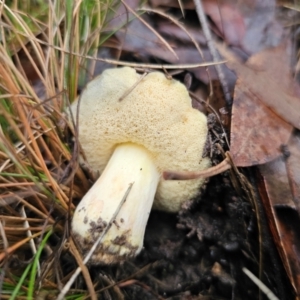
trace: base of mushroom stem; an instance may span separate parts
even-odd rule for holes
[[[130,143],[120,144],[115,150],[101,176],[83,198],[77,207],[74,214],[72,222],[72,230],[75,241],[85,255],[89,250],[111,221],[130,184],[134,183],[125,201],[107,233],[104,236],[92,257],[91,262],[95,264],[112,263],[122,260],[124,258],[137,255],[142,248],[145,230],[148,219],[152,206],[158,183],[161,176],[154,163],[151,155],[144,147]]]

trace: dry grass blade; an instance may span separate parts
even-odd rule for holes
[[[97,300],[97,296],[94,288],[93,285],[88,269],[84,263],[83,264],[82,258],[72,239],[71,238],[69,247],[71,252],[75,258],[77,263],[78,264],[85,279],[90,296],[92,300]]]
[[[33,238],[32,240],[32,232],[28,221],[25,220],[24,223],[24,229],[26,230],[27,236],[31,238],[31,241],[30,239],[29,243],[34,256],[37,252],[36,246],[34,240]],[[23,205],[21,208],[21,214],[25,219],[26,217],[26,213]],[[40,276],[41,271],[40,269],[40,265],[38,261],[38,275]],[[7,229],[6,227],[6,231],[8,231]],[[12,230],[14,229],[13,227]],[[43,230],[42,228],[41,230]]]
[[[185,15],[183,4],[181,0],[178,0],[178,2],[183,18]]]
[[[146,72],[142,74],[142,75],[135,84],[122,95],[119,99],[119,101],[121,101],[125,99],[134,89],[145,77],[148,73]]]
[[[269,288],[251,272],[248,269],[244,268],[243,267],[243,272],[259,287],[262,292],[264,292],[268,299],[273,300],[279,300]]]
[[[191,69],[195,68],[213,66],[223,64],[227,61],[222,59],[217,61],[201,63],[189,64],[158,64],[140,63],[136,63],[118,60],[111,59],[107,59],[96,57],[98,58],[85,54],[81,54],[76,51],[67,50],[63,47],[57,46],[50,42],[46,42],[38,38],[32,38],[34,40],[42,45],[44,45],[65,54],[75,56],[82,59],[90,60],[96,62],[96,61],[103,62],[115,65],[126,66],[136,68],[162,69],[160,70],[167,69],[173,70],[182,69]],[[18,31],[18,34],[24,35],[23,33]]]
[[[9,247],[4,250],[6,251],[1,252],[0,255],[0,262],[6,257],[14,252],[23,245],[24,245],[29,241],[34,238],[38,237],[44,232],[39,232],[35,234],[34,234],[31,236],[20,241],[12,246]]]
[[[39,247],[45,235],[53,229],[54,240],[48,239],[43,257],[51,262],[49,269],[44,275],[42,271],[38,281],[39,285],[35,285],[35,274],[39,275],[39,264],[37,264],[27,288],[25,281],[21,284],[23,289],[36,296],[39,289],[51,286],[57,293],[57,283],[59,277],[52,268],[65,260],[65,253],[61,251],[57,254],[56,248],[60,249],[68,234],[68,222],[74,208],[73,199],[79,199],[90,186],[88,177],[78,165],[78,156],[72,160],[74,143],[63,112],[68,103],[72,102],[77,95],[78,77],[86,77],[87,68],[92,74],[94,64],[89,63],[85,57],[93,59],[97,53],[97,48],[100,42],[102,28],[109,13],[113,1],[107,1],[105,5],[92,6],[88,0],[77,1],[74,7],[70,1],[62,2],[58,1],[43,3],[26,3],[15,1],[13,5],[9,2],[0,1],[1,33],[0,58],[0,218],[1,225],[0,256],[1,279],[7,280],[2,270],[5,262],[5,270],[20,279],[25,267],[13,268],[12,253],[17,260],[32,260],[40,252]],[[76,256],[75,252],[68,249],[67,253]],[[50,261],[51,252],[55,254]],[[71,55],[72,51],[79,55]],[[89,286],[93,285],[90,279]],[[75,268],[75,258],[73,262]]]

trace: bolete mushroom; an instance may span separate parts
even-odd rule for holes
[[[145,229],[151,208],[172,212],[177,212],[185,201],[196,196],[204,179],[200,178],[186,181],[165,181],[161,175],[164,170],[191,171],[199,171],[210,167],[210,159],[201,157],[207,136],[207,125],[206,116],[191,106],[191,100],[185,86],[176,80],[168,79],[161,72],[153,72],[142,78],[133,68],[125,67],[123,68],[109,69],[90,82],[82,93],[79,108],[79,139],[90,167],[102,174],[83,198],[75,210],[72,222],[72,230],[75,240],[85,255],[108,224],[128,188],[129,184],[133,183],[131,191],[116,218],[93,255],[90,262],[96,264],[113,263],[138,254],[142,249]],[[71,106],[72,114],[76,115],[78,100]]]

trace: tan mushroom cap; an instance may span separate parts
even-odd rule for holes
[[[158,170],[195,171],[206,169],[210,164],[209,158],[201,158],[207,135],[207,125],[206,116],[191,106],[191,100],[187,90],[184,85],[177,81],[167,79],[164,74],[157,72],[150,73],[144,78],[132,89],[141,76],[133,68],[125,67],[124,68],[108,69],[88,84],[81,96],[79,112],[79,139],[90,165],[94,171],[103,171],[117,145],[129,142],[144,146],[151,154]],[[171,212],[177,212],[183,202],[196,196],[203,179],[197,179],[185,181],[167,181],[160,179],[154,202],[154,208]],[[78,100],[71,107],[74,116],[76,114]],[[132,90],[123,100],[119,101],[131,88]]]

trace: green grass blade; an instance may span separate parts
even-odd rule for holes
[[[27,298],[29,299],[33,299],[35,283],[36,276],[38,265],[39,259],[43,249],[44,249],[45,246],[48,239],[52,233],[52,230],[50,230],[45,236],[40,245],[34,258],[34,259],[31,271],[29,283],[28,288]]]
[[[17,284],[10,298],[9,299],[9,300],[13,300],[17,298],[15,297],[18,297],[18,294],[27,276],[27,275],[29,272],[33,264],[34,263],[30,263],[26,268]]]

